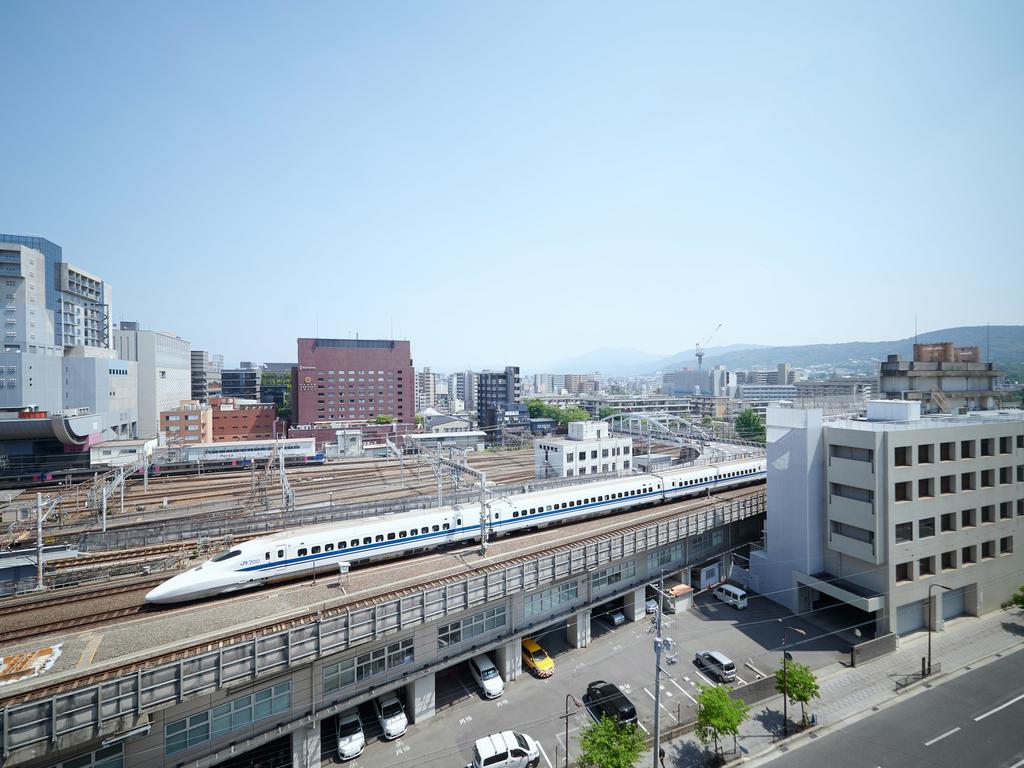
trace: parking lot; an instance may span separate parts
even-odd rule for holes
[[[473,741],[490,733],[511,729],[529,734],[541,744],[541,767],[553,768],[564,763],[566,746],[564,713],[568,694],[581,701],[590,681],[605,680],[616,683],[635,705],[640,727],[649,732],[654,722],[654,636],[650,615],[616,627],[603,617],[592,617],[590,645],[579,650],[569,646],[563,622],[532,635],[555,661],[555,674],[542,680],[524,668],[522,676],[507,686],[499,699],[485,700],[464,663],[436,675],[436,715],[410,727],[404,736],[392,742],[379,739],[380,729],[369,705],[360,708],[368,743],[362,756],[346,764],[355,768],[368,768],[381,765],[439,767],[465,766],[471,759]],[[698,596],[691,611],[663,616],[663,635],[674,640],[674,659],[663,659],[661,710],[663,728],[692,719],[700,686],[715,683],[693,665],[694,653],[704,649],[721,651],[736,663],[737,686],[774,672],[780,662],[783,626],[793,626],[808,633],[804,636],[788,633],[793,657],[815,669],[836,660],[836,650],[845,650],[848,646],[765,599],[752,595],[747,609],[740,610],[718,603],[709,592]],[[592,718],[586,709],[568,699],[570,758],[578,753],[574,737]],[[333,720],[327,720],[322,737],[325,765],[339,762],[333,752]]]

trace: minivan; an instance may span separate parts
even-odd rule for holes
[[[472,675],[480,687],[486,699],[499,698],[503,693],[504,683],[495,665],[485,653],[469,659],[469,668]]]
[[[539,744],[528,735],[512,731],[505,731],[476,740],[473,750],[473,761],[465,768],[536,768],[540,760]]]
[[[714,597],[725,603],[729,604],[738,609],[742,609],[747,607],[748,601],[746,592],[741,589],[730,584],[721,584],[713,593]]]
[[[354,759],[362,753],[365,745],[365,740],[360,718],[357,709],[351,709],[339,715],[337,719],[336,733],[337,741],[337,750],[339,759],[343,761]]]
[[[694,659],[694,663],[700,668],[708,672],[723,682],[729,682],[736,679],[736,671],[735,664],[727,657],[718,651],[704,650],[697,652]]]
[[[401,737],[406,732],[408,724],[403,705],[393,692],[382,696],[374,701],[374,709],[385,739],[395,739]]]
[[[634,705],[621,691],[617,686],[609,682],[601,680],[589,683],[584,701],[598,716],[609,716],[621,725],[637,723],[637,714]]]

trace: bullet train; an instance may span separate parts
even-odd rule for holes
[[[160,604],[191,601],[319,572],[326,573],[344,563],[351,565],[428,550],[457,542],[480,541],[481,532],[480,505],[470,503],[311,526],[243,542],[196,567],[164,581],[145,596],[146,602]],[[487,503],[484,512],[488,538],[526,529],[532,529],[710,493],[763,481],[767,472],[764,458],[730,461],[618,478],[497,498]]]

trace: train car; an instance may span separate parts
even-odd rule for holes
[[[764,458],[671,469],[659,474],[641,474],[508,496],[488,502],[482,511],[478,503],[418,510],[391,515],[330,523],[246,541],[206,562],[157,586],[144,598],[150,603],[172,603],[200,599],[312,573],[316,569],[336,568],[343,563],[353,565],[377,559],[406,555],[456,542],[480,540],[482,528],[488,537],[584,519],[742,486],[763,481],[767,472]]]
[[[184,448],[186,461],[190,463],[265,460],[277,451],[282,452],[287,463],[290,460],[308,461],[313,460],[319,455],[316,449],[314,438],[292,438],[288,439],[241,441],[190,444]]]

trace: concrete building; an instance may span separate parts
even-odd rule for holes
[[[213,423],[213,412],[210,404],[194,400],[184,400],[175,408],[160,412],[160,431],[166,435],[167,445],[176,446],[186,443],[209,443],[214,440]]]
[[[983,411],[957,416],[921,417],[919,401],[868,401],[866,418],[823,418],[821,411],[770,407],[767,421],[768,501],[765,550],[751,552],[751,587],[796,612],[815,610],[821,620],[847,628],[904,634],[961,614],[978,615],[996,609],[1018,588],[1024,559],[1024,411]]]
[[[261,392],[262,372],[259,366],[249,361],[242,361],[238,368],[226,368],[221,371],[221,396],[228,398],[234,398],[257,401],[261,401]]]
[[[789,400],[795,398],[797,394],[796,386],[791,384],[752,384],[748,383],[738,385],[737,399],[744,401],[770,401]]]
[[[0,273],[6,298],[5,308],[4,349],[30,352],[41,346],[80,346],[110,348],[111,287],[100,278],[63,260],[62,248],[42,237],[0,234]]]
[[[261,403],[256,401],[222,397],[211,399],[212,425],[212,442],[261,440],[277,439],[276,416],[276,406],[272,403]]]
[[[841,397],[864,400],[878,393],[878,377],[850,377],[799,381],[795,383],[795,397],[799,399],[809,399]]]
[[[122,321],[114,336],[115,348],[120,359],[136,362],[138,379],[138,436],[143,438],[156,436],[159,432],[159,414],[163,411],[174,409],[182,400],[189,400],[191,395],[191,351],[189,342],[171,333],[140,329],[138,323]]]
[[[478,423],[482,429],[494,428],[503,422],[505,413],[520,410],[511,407],[522,402],[522,384],[519,366],[508,366],[501,372],[484,371],[479,374],[477,392]]]
[[[468,418],[438,413],[424,418],[424,427],[429,432],[463,432],[471,430],[472,426],[472,421]]]
[[[209,402],[209,398],[221,396],[222,392],[222,373],[224,366],[224,357],[220,354],[214,354],[200,350],[191,350],[191,399],[203,403]]]
[[[632,439],[628,437],[613,437],[609,435],[608,426],[605,422],[569,422],[568,427],[568,438],[545,437],[534,441],[535,476],[539,479],[554,477],[570,477],[617,473],[630,470],[632,461]]]
[[[598,389],[598,384],[599,374],[563,374],[561,377],[562,387],[559,389],[564,389],[570,394],[595,393]]]
[[[710,394],[712,390],[712,376],[710,371],[687,369],[663,373],[661,390],[664,395]]]
[[[304,425],[335,419],[352,421],[371,419],[378,415],[393,415],[400,423],[413,424],[415,420],[415,389],[410,345],[409,341],[384,340],[299,338],[297,364],[292,387],[292,402],[293,424]]]
[[[448,380],[448,388],[449,394],[462,401],[464,408],[475,411],[476,407],[478,380],[478,374],[468,370],[463,372],[459,372],[451,375]]]
[[[915,400],[921,402],[925,411],[951,413],[995,408],[996,383],[1005,375],[1004,371],[996,370],[992,363],[982,362],[979,347],[956,347],[950,342],[934,344],[914,344],[914,361],[903,361],[896,355],[890,355],[880,368],[879,384],[881,396],[890,399]]]
[[[428,366],[415,373],[416,387],[416,412],[420,413],[428,408],[434,408],[437,404],[440,375],[432,371]]]
[[[144,440],[134,439],[106,441],[93,445],[90,449],[90,467],[120,466],[132,464],[137,461],[143,456],[151,458],[157,446],[157,438],[152,438]]]

